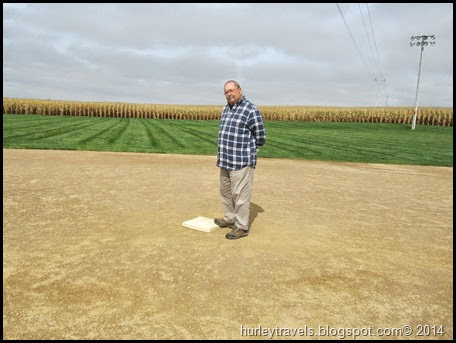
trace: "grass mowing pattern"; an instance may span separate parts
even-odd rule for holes
[[[324,160],[358,162],[394,164],[406,164],[448,166],[453,166],[453,127],[417,126],[415,130],[411,130],[411,125],[407,124],[365,123],[333,123],[295,122],[291,125],[286,122],[266,122],[267,138],[267,144],[262,150],[262,156],[275,157],[301,158],[315,160]]]
[[[290,158],[329,161],[449,166],[453,167],[453,127],[417,126],[414,131],[409,124],[363,123],[346,123],[266,121],[266,145],[260,150],[259,157]],[[160,119],[83,117],[20,115],[3,115],[3,148],[10,148],[88,150],[129,152],[166,153],[216,155],[219,120],[182,120]]]

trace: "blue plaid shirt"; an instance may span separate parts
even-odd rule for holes
[[[241,100],[232,107],[228,104],[224,108],[221,117],[218,139],[218,145],[217,166],[223,168],[230,170],[239,170],[249,165],[255,168],[257,161],[257,147],[264,145],[265,143],[266,134],[261,113],[257,107],[243,96]]]

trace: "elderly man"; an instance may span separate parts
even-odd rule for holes
[[[261,113],[255,105],[246,99],[238,82],[229,79],[224,86],[224,92],[227,102],[221,116],[218,139],[217,165],[220,169],[220,188],[221,200],[224,212],[224,218],[217,218],[213,221],[220,227],[229,227],[233,230],[225,235],[227,239],[236,239],[248,236],[249,231],[250,201],[253,184],[253,175],[257,160],[258,147],[265,145],[266,134]]]

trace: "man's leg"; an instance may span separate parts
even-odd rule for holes
[[[231,180],[231,189],[232,197],[234,204],[235,226],[240,229],[247,231],[249,230],[250,204],[251,195],[253,187],[253,181],[254,167],[248,166],[240,170],[230,172]]]
[[[230,224],[235,222],[234,206],[232,194],[231,189],[231,185],[230,172],[226,169],[220,167],[220,192],[222,205],[224,213],[224,218],[223,218],[225,222]]]

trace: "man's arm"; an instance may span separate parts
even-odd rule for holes
[[[258,109],[254,109],[256,110],[252,111],[252,116],[250,121],[249,119],[249,127],[253,134],[255,138],[257,147],[265,145],[266,133],[261,113]]]

